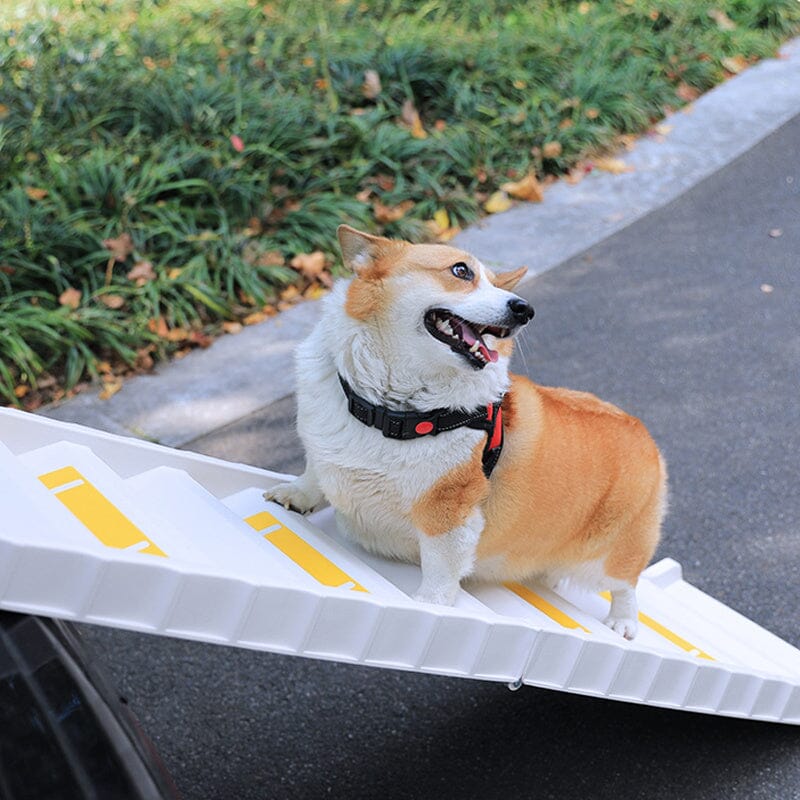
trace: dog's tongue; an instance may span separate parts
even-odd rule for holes
[[[480,337],[477,337],[475,333],[468,324],[462,324],[461,329],[461,337],[469,347],[478,342],[480,351],[487,361],[496,362],[500,355],[495,351],[488,348]]]

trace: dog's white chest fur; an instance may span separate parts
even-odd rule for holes
[[[344,354],[339,360],[330,349],[332,331],[342,329],[333,322],[335,314],[325,318],[297,351],[297,370],[298,430],[306,451],[307,465],[314,471],[319,487],[336,511],[340,528],[364,547],[381,555],[419,562],[419,535],[411,521],[410,513],[415,501],[443,475],[469,458],[474,448],[486,435],[480,431],[465,428],[434,436],[401,441],[384,437],[378,429],[366,426],[349,413],[347,400],[339,380],[339,372],[348,368]]]

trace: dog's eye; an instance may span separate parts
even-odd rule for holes
[[[474,274],[471,268],[465,262],[459,262],[451,267],[451,273],[456,277],[462,280],[470,281],[474,278]]]

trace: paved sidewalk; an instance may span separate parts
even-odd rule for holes
[[[593,172],[575,187],[561,182],[549,188],[541,205],[523,204],[463,232],[454,242],[501,270],[524,265],[530,267],[529,281],[667,203],[757,143],[800,111],[800,38],[783,47],[780,58],[762,62],[703,96],[687,109],[665,120],[670,132],[663,136],[644,138],[624,158],[635,171],[621,175]],[[154,375],[139,376],[128,381],[120,392],[105,402],[90,391],[58,406],[41,410],[45,415],[127,435],[138,436],[172,446],[186,446],[212,435],[218,441],[227,427],[293,394],[292,354],[297,344],[308,334],[318,318],[318,303],[305,303],[234,336],[224,336],[206,351],[195,351],[183,359],[161,366]]]

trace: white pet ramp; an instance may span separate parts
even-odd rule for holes
[[[461,591],[454,609],[418,603],[409,598],[420,580],[419,568],[373,557],[338,537],[329,508],[306,519],[262,500],[262,492],[286,476],[58,422],[12,410],[0,409],[0,606],[7,609],[281,653],[401,669],[531,685],[658,706],[800,725],[800,651],[682,580],[679,564],[667,558],[647,569],[640,583],[640,634],[630,643],[602,625],[609,601],[599,595],[556,593],[535,585],[471,586]]]

